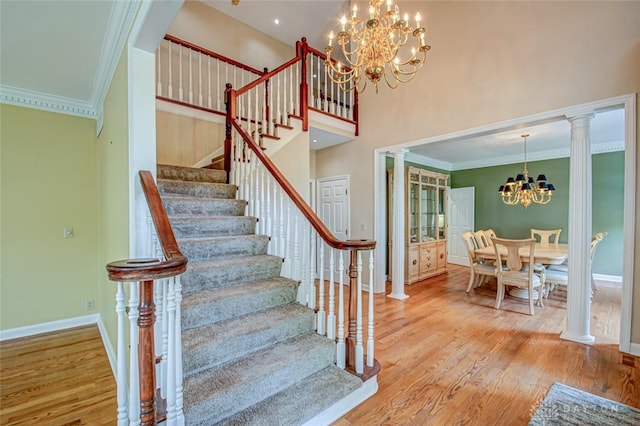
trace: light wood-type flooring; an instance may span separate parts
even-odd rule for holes
[[[525,425],[553,382],[557,381],[604,397],[640,408],[640,360],[627,357],[636,367],[623,364],[617,345],[621,290],[603,287],[593,297],[591,328],[597,344],[587,346],[559,339],[566,317],[566,303],[548,298],[544,308],[536,308],[536,316],[529,316],[527,303],[507,297],[501,310],[494,310],[495,290],[491,284],[465,294],[468,268],[450,265],[448,274],[404,287],[410,298],[400,301],[380,295],[375,296],[376,357],[381,364],[378,393],[334,423],[335,426],[366,425]],[[116,412],[115,384],[97,328],[85,327],[0,343],[0,425],[115,425]]]
[[[97,326],[94,325],[0,342],[0,425],[45,425],[49,426],[66,425],[114,425],[116,417],[116,400],[115,381]]]

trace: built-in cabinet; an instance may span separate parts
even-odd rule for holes
[[[410,284],[446,272],[447,268],[446,239],[447,214],[446,210],[447,200],[447,175],[409,166],[405,170],[405,284]],[[393,170],[389,170],[389,213],[389,239],[391,250],[393,221],[392,208]]]

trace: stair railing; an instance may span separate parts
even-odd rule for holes
[[[238,99],[251,91],[246,88],[236,91],[227,83],[227,114],[225,152],[230,181],[238,187],[237,197],[247,201],[247,215],[258,218],[257,233],[270,236],[268,252],[283,258],[282,275],[300,282],[297,299],[299,303],[307,305],[316,310],[317,332],[337,341],[336,362],[339,367],[347,369],[366,379],[378,373],[379,365],[374,358],[374,323],[373,284],[369,285],[367,325],[365,332],[363,309],[364,294],[362,284],[362,251],[368,254],[369,278],[373,279],[375,240],[337,240],[330,231],[263,151],[247,131],[238,112]],[[345,303],[345,291],[348,291],[348,309]],[[316,264],[318,269],[319,280],[316,285]],[[344,280],[347,273],[349,282],[347,289]],[[251,87],[262,84],[258,79]],[[365,362],[365,334],[367,350]],[[272,78],[267,75],[260,78]]]
[[[140,171],[141,185],[149,207],[148,226],[148,248],[149,258],[124,260],[108,263],[107,269],[110,280],[117,282],[116,302],[117,324],[117,422],[118,426],[131,425],[152,425],[165,420],[167,425],[184,425],[182,388],[181,293],[180,275],[186,270],[187,259],[179,249],[151,172]],[[129,302],[125,305],[126,291],[129,293]],[[127,378],[127,357],[129,361],[129,373]]]
[[[358,136],[358,96],[356,92],[343,90],[329,80],[324,63],[327,55],[307,45],[306,37],[297,42],[295,57],[271,72],[266,69],[259,70],[171,35],[166,35],[156,53],[156,98],[165,101],[219,115],[225,115],[225,84],[230,83],[237,88],[244,88],[268,74],[261,83],[248,89],[251,93],[238,101],[237,112],[255,141],[260,142],[260,136],[277,137],[277,126],[290,126],[290,118],[295,117],[303,121],[302,130],[308,130],[309,110],[355,124],[355,135]]]

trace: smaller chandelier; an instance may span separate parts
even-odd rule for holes
[[[520,136],[524,139],[524,169],[522,174],[518,174],[515,179],[513,177],[509,177],[504,185],[501,185],[498,192],[501,196],[504,203],[510,205],[515,205],[520,204],[525,208],[529,207],[532,203],[541,204],[546,204],[550,202],[556,187],[552,183],[547,183],[546,176],[542,174],[538,175],[537,182],[528,176],[526,153],[526,145],[528,134],[524,134]]]
[[[419,12],[415,16],[416,29],[410,26],[408,14],[400,15],[399,7],[390,0],[386,0],[386,12],[380,11],[385,0],[370,0],[368,14],[363,19],[359,18],[357,5],[353,5],[352,16],[348,19],[344,14],[340,20],[342,28],[335,38],[347,63],[346,66],[332,58],[334,34],[332,30],[329,36],[329,44],[325,49],[327,56],[325,64],[329,78],[339,86],[341,90],[362,92],[366,89],[367,81],[371,82],[378,92],[378,83],[383,79],[391,89],[396,88],[398,84],[410,81],[426,60],[426,53],[432,48],[425,41],[425,28],[421,26],[421,18]]]

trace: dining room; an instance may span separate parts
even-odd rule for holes
[[[558,243],[568,245],[570,233],[570,201],[580,188],[572,187],[571,152],[565,145],[571,125],[567,120],[564,124],[565,137],[562,142],[556,141],[556,150],[547,147],[547,153],[536,152],[535,145],[542,136],[541,132],[547,123],[522,128],[515,125],[508,131],[502,131],[502,136],[508,132],[511,138],[520,138],[516,132],[525,130],[531,132],[529,157],[525,166],[533,178],[543,173],[554,186],[554,195],[548,203],[533,203],[525,208],[521,203],[510,205],[502,201],[498,189],[509,178],[523,172],[523,155],[500,155],[493,146],[493,159],[487,160],[488,155],[476,159],[477,165],[455,166],[448,173],[450,196],[458,190],[471,189],[471,230],[493,229],[500,238],[517,239],[530,238],[530,229],[562,229]],[[591,127],[590,177],[592,182],[590,206],[590,229],[582,232],[587,253],[591,237],[600,231],[608,233],[591,265],[595,279],[607,285],[624,290],[622,282],[629,264],[625,229],[628,212],[626,201],[628,185],[629,151],[624,152],[628,129],[622,117],[607,140],[608,146],[600,145],[602,137],[598,129]],[[453,211],[447,211],[447,223],[448,233],[447,248],[450,263],[459,263],[451,259],[456,246],[464,248],[460,234],[452,233],[454,218]],[[416,153],[438,153],[438,142],[429,140],[421,149],[410,148],[405,154],[405,159],[409,165],[416,167]],[[497,136],[484,129],[475,133],[468,131],[442,138],[442,145],[446,142],[453,144],[459,139]],[[442,162],[427,161],[417,167],[442,171],[444,167]],[[594,122],[598,119],[617,112],[604,111],[596,114]],[[629,120],[624,109],[619,109],[616,114]],[[387,164],[393,164],[393,158],[387,158]],[[472,156],[474,152],[467,150],[466,154]],[[459,253],[467,257],[463,248]],[[512,160],[499,162],[507,157]],[[539,130],[537,136],[532,130]],[[563,156],[557,154],[564,150]]]

